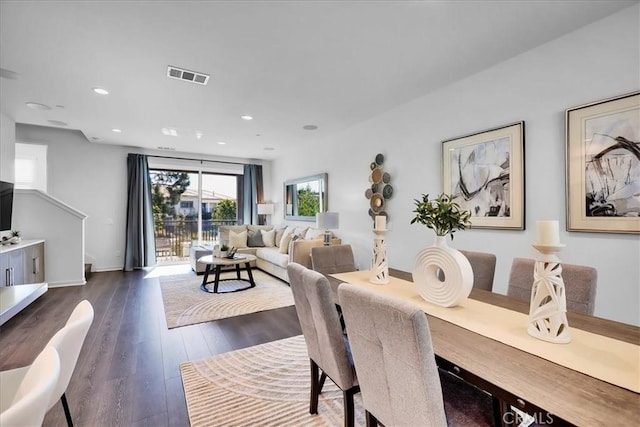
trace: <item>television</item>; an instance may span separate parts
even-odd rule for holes
[[[14,184],[9,182],[0,181],[0,232],[4,231],[11,230],[12,226],[12,214],[13,204]]]

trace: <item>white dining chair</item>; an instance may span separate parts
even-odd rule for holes
[[[86,336],[93,320],[94,314],[93,306],[87,301],[83,300],[75,307],[64,327],[57,332],[50,340],[47,345],[56,348],[60,358],[60,374],[46,409],[47,411],[53,407],[57,401],[61,400],[68,426],[72,427],[73,423],[66,396],[66,391],[73,373]],[[26,366],[10,370],[0,372],[0,382],[5,382],[18,385],[31,366]],[[2,402],[9,397],[2,396]]]
[[[3,397],[3,403],[0,407],[0,427],[24,427],[41,426],[48,408],[48,404],[60,375],[60,360],[57,350],[52,346],[46,346],[24,373],[19,382],[15,383],[0,379],[0,393]]]

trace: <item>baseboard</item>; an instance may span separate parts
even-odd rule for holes
[[[108,267],[94,268],[92,272],[100,272],[119,271],[123,271],[123,266],[110,266],[112,267]]]
[[[48,287],[51,288],[63,287],[76,286],[81,286],[86,285],[86,280],[82,280],[81,282],[73,281],[64,281],[52,282],[48,282]]]

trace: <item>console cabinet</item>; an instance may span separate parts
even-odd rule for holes
[[[44,240],[27,240],[15,245],[5,245],[0,248],[0,286],[10,286],[44,282],[45,277],[44,260]]]

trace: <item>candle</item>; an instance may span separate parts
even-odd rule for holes
[[[375,216],[375,229],[378,230],[385,230],[386,228],[386,216],[384,216],[378,215],[380,216]]]
[[[559,233],[559,222],[556,220],[542,220],[537,222],[537,239],[536,243],[542,245],[556,246],[560,244]]]

